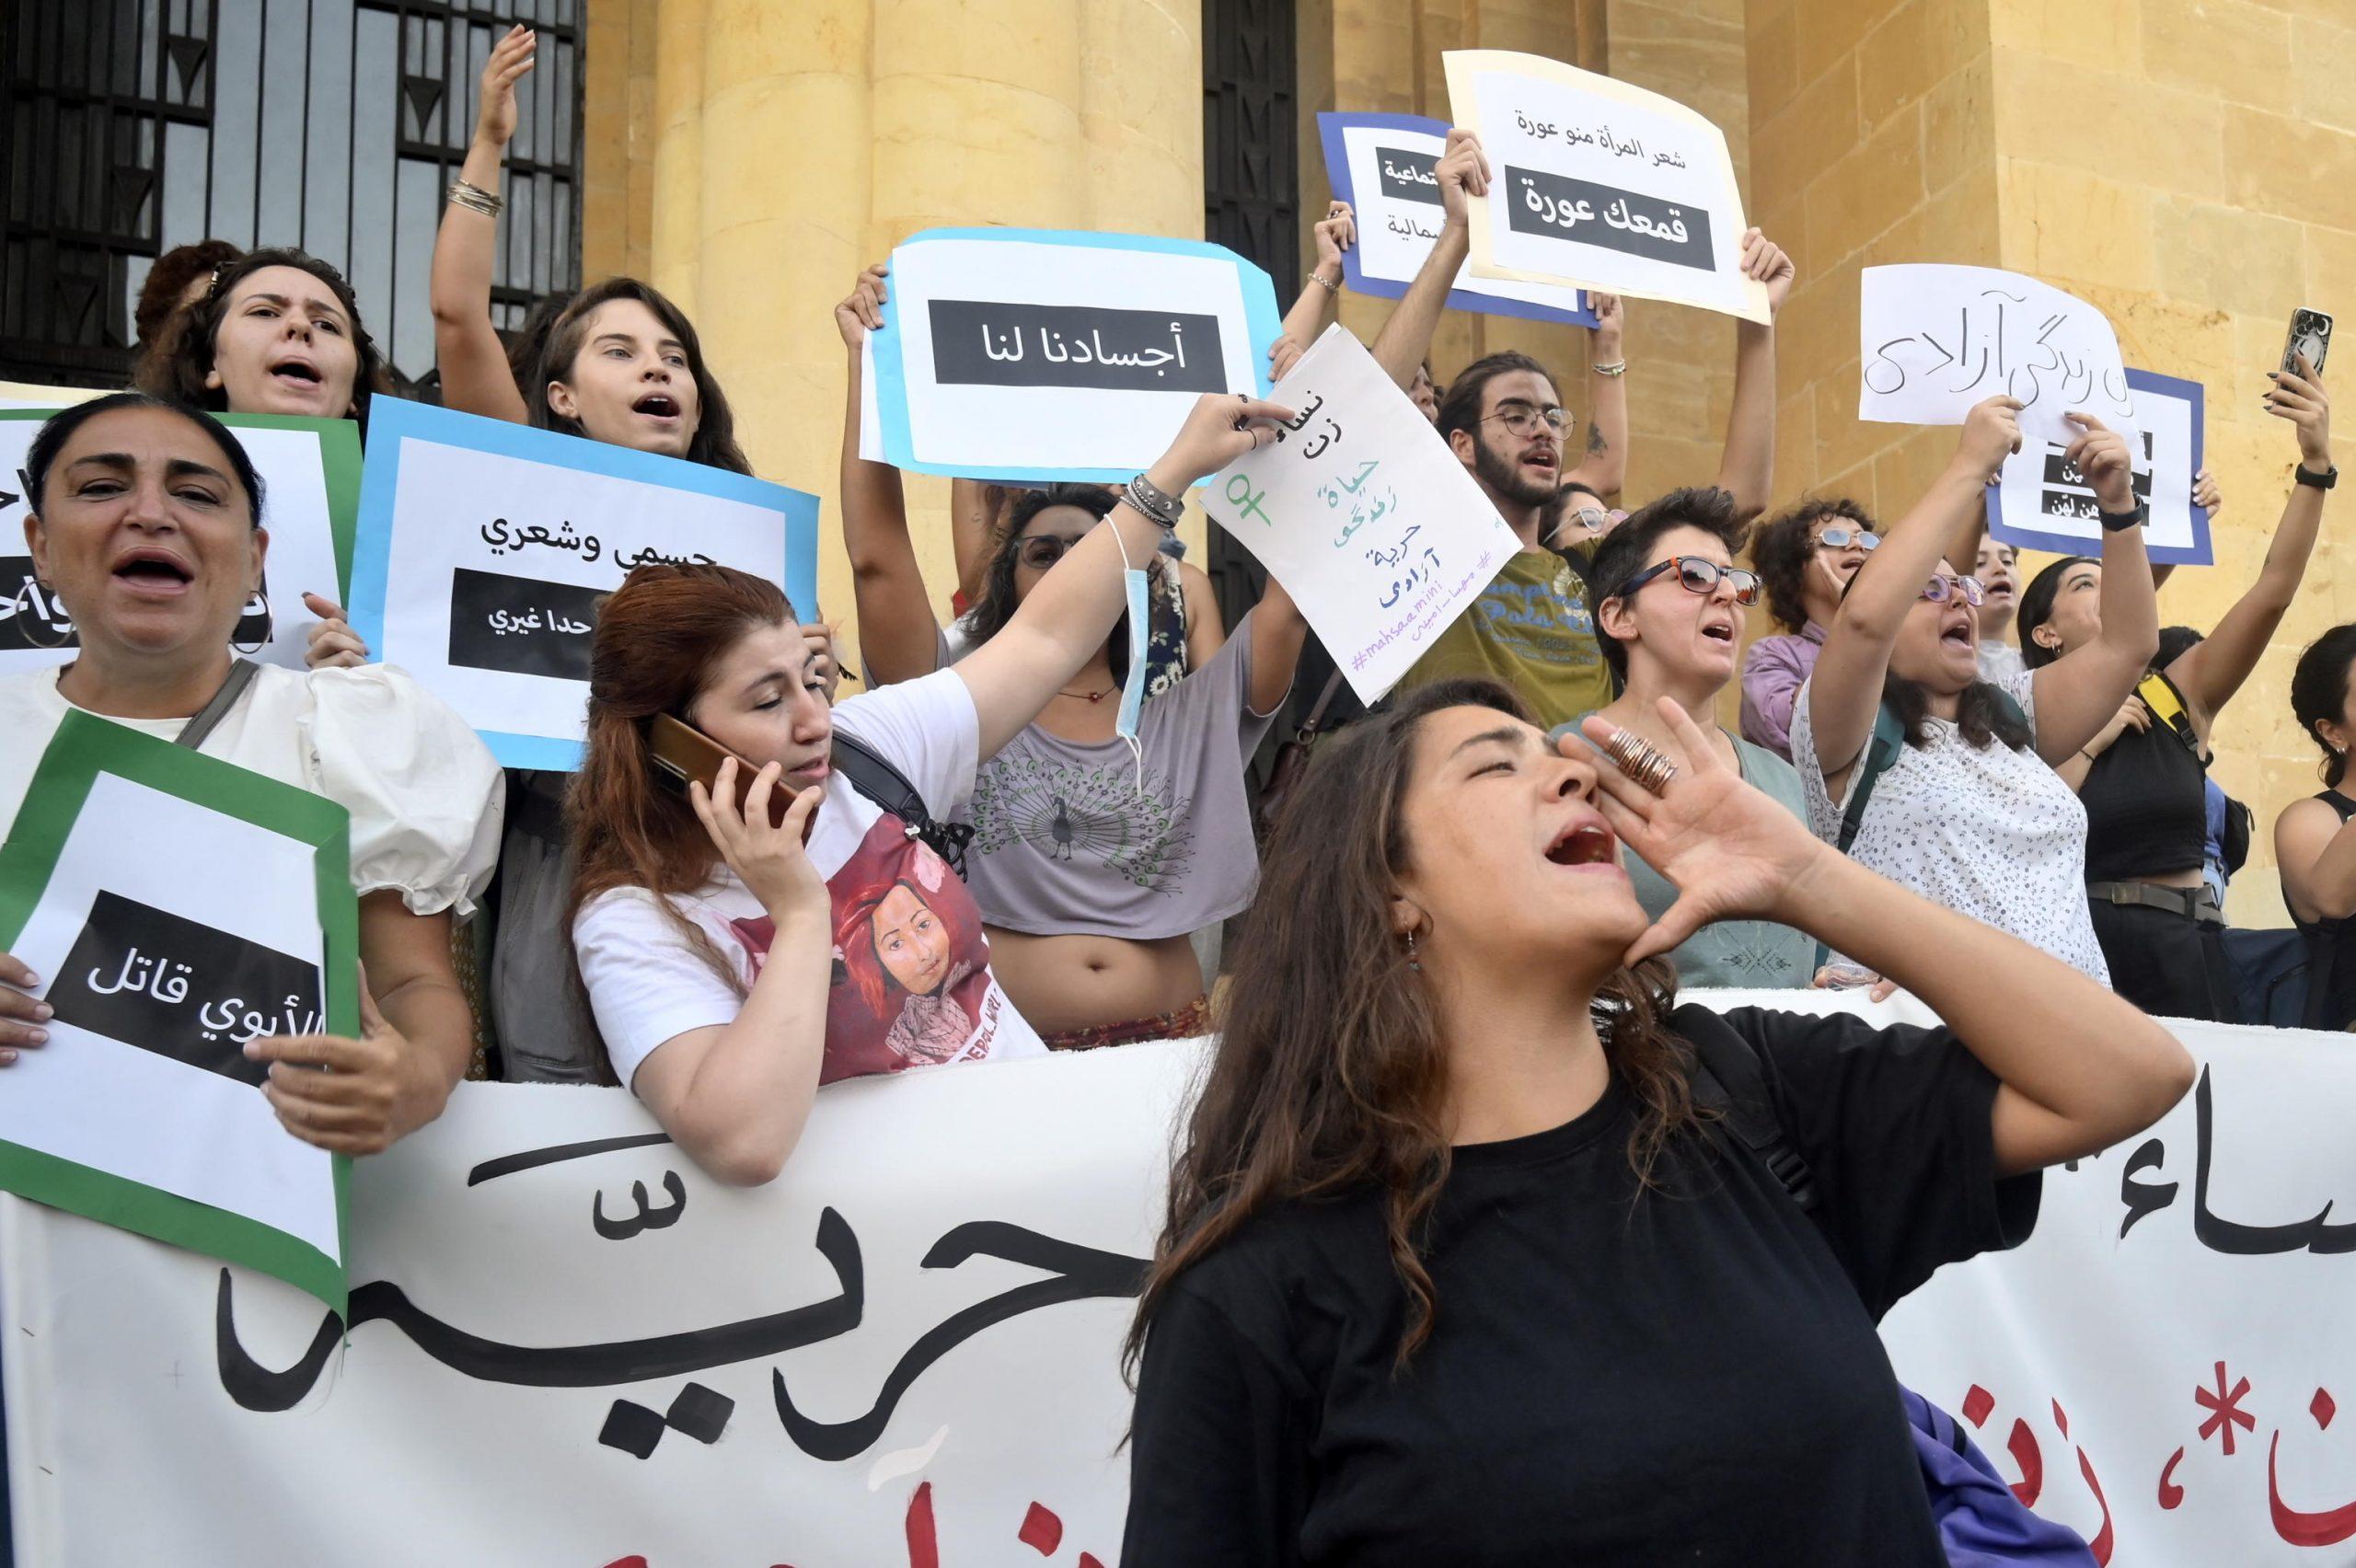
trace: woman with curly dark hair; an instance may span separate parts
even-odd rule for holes
[[[1834,852],[1727,766],[1673,700],[1658,708],[1689,763],[1641,787],[1570,735],[1551,749],[1510,692],[1484,680],[1431,685],[1344,733],[1312,761],[1270,848],[1268,880],[1233,962],[1217,1051],[1172,1171],[1165,1222],[1129,1343],[1138,1379],[1124,1566],[1742,1562],[1757,1568],[1943,1568],[1946,1562],[1876,1319],[1942,1264],[2022,1240],[2034,1224],[2041,1168],[2103,1148],[2157,1119],[2192,1083],[2189,1055],[2160,1025],[2027,944],[1914,896]],[[1750,917],[1791,924],[1887,970],[1947,1020],[1947,1027],[1876,1029],[1858,1019],[1680,1006],[1659,955],[1707,922]],[[1697,1060],[1746,1060],[1819,1197],[1807,1211],[1715,1113],[1697,1112]],[[1680,887],[1679,903],[1649,922],[1618,861],[1623,841]],[[1584,734],[1610,747],[1625,732],[1590,717]]]
[[[381,355],[364,324],[352,286],[334,266],[294,248],[267,248],[248,252],[215,271],[204,297],[169,317],[165,336],[137,368],[138,389],[214,411],[355,419],[364,427],[370,397],[389,386]]]
[[[1751,641],[1742,663],[1741,733],[1745,739],[1789,760],[1789,733],[1794,700],[1809,674],[1845,587],[1880,540],[1875,522],[1858,503],[1844,498],[1810,498],[1763,525],[1752,541],[1752,557],[1767,598],[1771,617],[1784,630]]]

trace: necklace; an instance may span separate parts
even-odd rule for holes
[[[1110,686],[1097,691],[1059,691],[1058,695],[1062,697],[1082,698],[1092,704],[1098,703],[1115,688]]]

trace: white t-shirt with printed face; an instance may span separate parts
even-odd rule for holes
[[[1039,1037],[1007,999],[990,970],[981,917],[967,889],[938,854],[911,836],[906,825],[837,777],[829,780],[808,844],[812,860],[829,885],[835,950],[821,1081],[926,1066],[1044,1054]],[[714,864],[714,880],[692,894],[671,894],[666,901],[710,944],[707,952],[641,888],[615,889],[590,901],[574,919],[573,937],[580,970],[617,1076],[627,1085],[648,1055],[680,1033],[733,1021],[767,956],[774,928],[760,903],[723,864]],[[835,709],[835,725],[890,761],[915,789],[937,821],[950,817],[971,792],[977,763],[978,721],[970,695],[953,670],[850,698]],[[713,956],[733,976],[733,986],[713,967]]]

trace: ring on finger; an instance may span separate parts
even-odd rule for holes
[[[1634,732],[1623,729],[1615,732],[1602,748],[1618,768],[1640,787],[1656,795],[1662,793],[1676,775],[1677,768],[1665,754]]]

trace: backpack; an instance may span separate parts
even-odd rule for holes
[[[1930,1508],[1951,1568],[2001,1568],[2012,1564],[2038,1564],[2047,1568],[2094,1568],[2091,1550],[2073,1532],[2026,1508],[1954,1419],[1918,1393],[1900,1388]],[[1686,1042],[1695,1055],[1691,1089],[1696,1105],[1716,1112],[1723,1124],[1775,1178],[1802,1211],[1813,1215],[1821,1203],[1806,1160],[1786,1135],[1767,1089],[1763,1064],[1733,1029],[1701,1030]]]
[[[1842,854],[1849,854],[1861,828],[1868,801],[1878,779],[1896,762],[1905,744],[1904,725],[1893,709],[1885,702],[1877,710],[1874,728],[1847,805],[1843,813],[1836,847]],[[2026,725],[2027,718],[2009,694],[1998,689],[1996,693],[2000,705]]]

